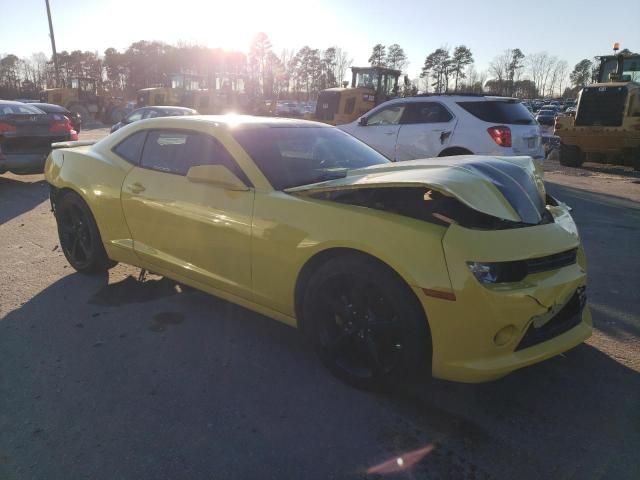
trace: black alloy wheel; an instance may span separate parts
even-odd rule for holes
[[[105,271],[116,264],[107,257],[96,223],[90,210],[83,200],[76,193],[70,192],[63,195],[56,203],[55,211],[61,248],[65,256],[73,268],[82,273],[93,273]]]
[[[325,365],[338,377],[359,388],[379,390],[394,386],[406,379],[409,373],[419,371],[428,376],[424,368],[431,346],[425,317],[416,305],[417,301],[394,274],[381,265],[356,257],[356,261],[348,257],[341,259],[339,264],[327,263],[312,279],[306,299],[307,313],[311,320],[314,342],[319,355]]]

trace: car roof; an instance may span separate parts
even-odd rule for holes
[[[232,128],[270,128],[295,127],[299,128],[306,127],[311,127],[334,128],[329,125],[323,123],[299,119],[292,119],[276,117],[267,117],[246,115],[229,114],[225,115],[197,115],[173,117],[158,117],[151,119],[142,120],[139,124],[150,125],[156,125],[159,127],[175,127],[176,122],[184,123],[185,127],[191,124],[196,124],[207,123],[215,127]]]
[[[54,110],[57,110],[61,112],[66,111],[64,112],[68,111],[66,108],[59,105],[47,103],[35,102],[33,103],[29,103],[29,105],[32,105],[38,108],[42,107],[43,105],[46,109],[47,108]]]
[[[398,98],[390,100],[379,105],[403,102],[421,102],[439,100],[447,100],[453,102],[476,102],[489,101],[522,102],[518,99],[513,97],[496,96],[473,94],[426,94],[414,96]]]

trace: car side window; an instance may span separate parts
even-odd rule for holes
[[[449,122],[453,117],[449,111],[441,104],[437,102],[413,102],[408,103],[401,123],[406,124],[440,123]]]
[[[129,136],[113,148],[112,151],[130,163],[137,165],[140,163],[140,159],[147,132],[145,131],[139,131]]]
[[[141,163],[142,167],[169,173],[185,176],[191,167],[205,165],[224,165],[247,185],[253,186],[246,175],[219,141],[212,137],[198,132],[179,130],[149,131],[143,150]]]
[[[381,109],[367,117],[367,126],[391,125],[395,125],[399,124],[405,109],[405,104],[396,104]]]
[[[143,118],[145,119],[150,118],[154,118],[158,116],[159,116],[159,112],[151,109],[146,112],[145,113]]]

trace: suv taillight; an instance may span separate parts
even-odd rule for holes
[[[511,131],[509,127],[505,126],[495,126],[487,129],[488,132],[497,145],[504,147],[512,147],[512,142]]]
[[[11,133],[15,133],[17,132],[17,128],[15,126],[5,123],[0,122],[0,134]]]

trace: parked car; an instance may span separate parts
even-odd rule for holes
[[[298,102],[290,101],[277,101],[275,112],[276,116],[291,117],[300,117],[304,112],[304,106]]]
[[[490,155],[527,155],[540,159],[545,158],[540,138],[540,129],[531,113],[518,100],[499,97],[477,96],[444,95],[410,97],[391,100],[376,107],[354,122],[338,127],[368,144],[392,160],[397,161],[443,156],[471,154]]]
[[[553,126],[555,123],[555,119],[557,114],[554,110],[548,109],[541,109],[536,115],[536,120],[540,125],[549,126]]]
[[[190,108],[173,106],[152,106],[148,107],[144,107],[134,110],[121,121],[112,126],[110,132],[112,133],[127,125],[140,120],[150,118],[174,116],[196,115],[199,113],[195,110]]]
[[[73,268],[84,274],[103,272],[120,262],[150,270],[300,328],[311,340],[324,363],[338,376],[360,387],[373,388],[403,381],[411,374],[471,382],[491,380],[574,347],[591,334],[591,316],[585,303],[586,263],[577,230],[567,207],[545,194],[541,174],[529,157],[466,156],[393,163],[373,149],[332,126],[300,120],[236,116],[184,117],[148,119],[111,134],[91,147],[55,149],[49,157],[46,170],[62,251]]]
[[[73,128],[70,120],[61,113],[45,113],[32,104],[25,104],[20,102],[0,100],[0,174],[9,171],[16,174],[42,173],[47,156],[51,150],[52,143],[78,139],[78,134]]]
[[[61,114],[65,116],[70,120],[74,130],[79,134],[81,130],[82,122],[81,114],[77,112],[72,112],[64,107],[58,105],[38,102],[39,103],[31,103],[38,109],[51,114],[57,113]]]

